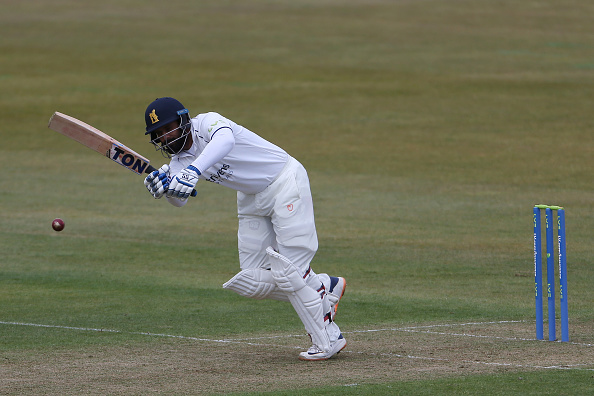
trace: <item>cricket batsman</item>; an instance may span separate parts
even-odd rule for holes
[[[237,190],[238,226],[238,244],[240,271],[222,286],[243,296],[256,299],[272,299],[290,302],[314,344],[306,351],[300,353],[299,359],[308,361],[327,360],[345,348],[346,341],[334,320],[338,304],[346,288],[345,278],[316,273],[309,267],[318,247],[312,198],[308,176],[305,168],[285,151],[249,130],[212,111],[190,118],[188,110],[176,99],[164,96],[152,102],[145,111],[146,131],[152,144],[171,161],[146,177],[144,184],[153,197],[158,199],[164,196],[169,203],[177,207],[183,207],[201,179]]]

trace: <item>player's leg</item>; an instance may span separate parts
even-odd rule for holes
[[[290,301],[285,292],[279,289],[275,281],[271,271],[260,268],[250,268],[248,269],[243,269],[223,285],[223,288],[231,290],[242,296],[255,299],[271,299],[281,301]]]
[[[334,321],[337,311],[339,302],[343,296],[346,289],[346,279],[342,277],[335,277],[322,273],[317,275],[324,285],[326,290],[327,297],[331,307],[331,319]]]
[[[318,293],[307,285],[303,276],[296,266],[284,256],[269,247],[266,252],[270,257],[272,274],[279,288],[285,292],[311,338],[313,343],[312,347],[306,352],[301,353],[299,357],[303,360],[326,360],[338,353],[346,346],[346,342],[338,327],[330,318],[329,313],[324,315],[324,306]]]
[[[312,339],[314,344],[310,350],[300,355],[301,360],[322,360],[330,357],[342,349],[347,344],[333,320],[333,315],[328,292],[332,286],[332,277],[318,275],[311,269],[310,264],[318,248],[312,199],[306,171],[296,160],[289,172],[277,181],[283,184],[276,192],[272,222],[276,236],[278,254],[277,265],[281,261],[290,262],[284,266],[284,275],[272,265],[273,276],[281,288],[282,276],[286,276],[285,287],[288,282],[296,291],[289,297]],[[302,282],[297,284],[297,273]],[[299,288],[303,284],[308,287]]]
[[[283,301],[288,301],[288,296],[277,287],[270,270],[269,259],[265,251],[268,246],[276,246],[276,238],[270,218],[258,215],[259,211],[255,204],[255,196],[238,193],[238,248],[241,271],[223,285],[223,288],[231,290],[246,298],[263,299],[268,298]]]
[[[288,258],[305,274],[307,273],[306,282],[315,290],[320,289],[320,284],[325,287],[321,290],[326,293],[330,304],[333,319],[336,311],[336,306],[343,295],[346,288],[346,282],[344,278],[338,277],[331,277],[326,274],[317,274],[311,269],[310,264],[314,257],[318,248],[318,244],[313,203],[307,173],[300,163],[293,159],[294,166],[289,168],[290,172],[282,181],[284,186],[276,192],[274,210],[272,218],[278,246],[276,249],[283,255]]]

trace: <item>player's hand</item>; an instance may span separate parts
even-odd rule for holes
[[[173,178],[166,193],[168,197],[176,198],[184,200],[188,198],[193,192],[195,186],[199,179],[198,177],[201,173],[195,166],[190,165]]]
[[[145,179],[144,183],[147,189],[155,199],[160,199],[168,189],[169,185],[169,164],[165,164],[160,168],[152,172]]]

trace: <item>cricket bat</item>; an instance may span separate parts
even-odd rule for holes
[[[48,127],[53,130],[58,132],[109,158],[115,162],[137,174],[150,173],[156,170],[150,163],[148,159],[142,156],[110,136],[92,126],[72,117],[59,112],[55,112],[50,119]],[[194,190],[191,195],[195,197],[196,191]]]

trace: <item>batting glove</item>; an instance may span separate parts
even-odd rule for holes
[[[188,198],[193,192],[195,186],[199,179],[198,177],[201,173],[195,166],[190,165],[173,178],[166,193],[168,197],[176,198],[184,200]]]
[[[169,185],[169,164],[165,164],[160,168],[152,172],[145,179],[144,183],[147,189],[155,199],[160,199],[168,189]]]

